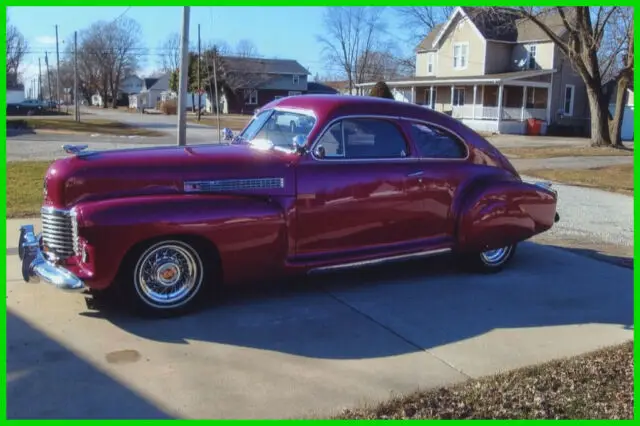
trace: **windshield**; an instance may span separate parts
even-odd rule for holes
[[[294,148],[296,144],[293,139],[299,136],[306,139],[315,124],[316,120],[313,116],[301,113],[287,111],[273,110],[266,110],[257,114],[239,136],[241,138],[249,142],[267,143],[275,147],[290,149]]]

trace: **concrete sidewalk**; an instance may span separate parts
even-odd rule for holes
[[[219,306],[185,317],[167,320],[142,320],[115,313],[88,311],[81,295],[61,293],[45,285],[22,283],[16,251],[17,227],[28,220],[7,221],[7,412],[9,418],[288,418],[312,414],[328,415],[343,407],[386,398],[392,393],[443,385],[565,356],[571,356],[633,338],[633,271],[531,243],[522,245],[512,266],[499,275],[485,276],[460,274],[442,267],[441,258],[428,263],[400,265],[354,274],[332,275],[313,280],[301,279],[299,290],[279,290],[256,296],[236,295]]]

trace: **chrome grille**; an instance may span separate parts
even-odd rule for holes
[[[188,181],[184,183],[185,191],[188,192],[218,192],[244,190],[267,189],[275,189],[284,188],[284,178],[254,178],[252,179],[231,179],[204,181]]]
[[[72,215],[70,211],[66,210],[60,210],[47,207],[41,208],[42,232],[42,238],[44,246],[59,258],[63,259],[74,255],[74,249],[77,243],[74,244],[74,236]]]

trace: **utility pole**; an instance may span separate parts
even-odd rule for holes
[[[221,129],[220,128],[219,102],[218,94],[217,75],[217,68],[219,57],[218,59],[219,52],[219,48],[215,47],[214,53],[213,70],[214,83],[215,99],[215,108],[216,112],[217,128],[218,142],[220,142],[221,135],[220,134]]]
[[[75,115],[75,121],[78,122],[80,121],[79,107],[78,98],[78,78],[77,47],[77,30],[74,33],[74,87],[73,91],[74,95]]]
[[[59,55],[58,32],[58,25],[55,25],[56,41],[56,74],[57,72],[56,81],[56,85],[57,103],[56,105],[58,109],[60,106],[61,95],[60,92],[60,64]]]
[[[49,53],[45,52],[45,61],[47,77],[47,81],[49,92],[49,101],[51,102],[53,99],[51,82],[49,69],[48,54]],[[50,103],[49,106],[50,108]]]
[[[179,72],[179,83],[178,106],[178,123],[177,142],[178,146],[186,146],[186,109],[187,91],[189,56],[188,48],[189,36],[190,6],[185,6],[183,9],[183,20],[181,40],[181,50],[180,54],[181,58],[181,64]]]
[[[200,69],[201,67],[201,45],[200,28],[200,24],[198,24],[198,60],[197,64],[198,98],[198,104],[197,121],[200,122],[201,116],[201,100],[202,94]]]
[[[39,69],[38,80],[38,100],[41,101],[42,101],[42,85],[41,58],[38,58]]]

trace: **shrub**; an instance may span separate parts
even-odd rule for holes
[[[177,104],[176,100],[172,99],[168,100],[161,103],[160,108],[161,112],[166,115],[176,115],[177,113]]]
[[[378,81],[372,88],[369,94],[369,96],[384,98],[391,99],[395,99],[390,89],[387,84],[383,81]]]

